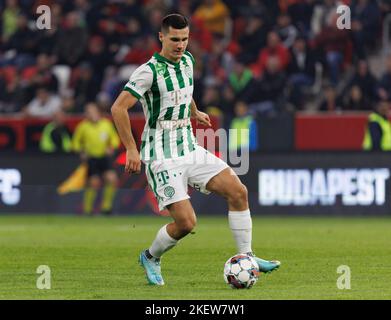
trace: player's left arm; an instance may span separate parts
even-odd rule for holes
[[[211,122],[208,114],[205,113],[198,110],[195,102],[193,98],[192,97],[191,106],[191,117],[195,119],[196,119],[197,123],[199,123],[206,126],[211,127]]]

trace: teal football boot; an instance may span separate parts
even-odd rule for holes
[[[257,263],[259,267],[259,270],[264,273],[269,273],[279,268],[281,264],[281,262],[277,260],[268,261],[257,257],[252,253],[248,253],[248,255],[254,258]]]
[[[145,250],[140,253],[139,260],[140,265],[144,268],[147,280],[148,280],[149,284],[156,285],[160,285],[160,286],[164,285],[164,281],[161,275],[161,273],[160,258],[153,258],[149,259],[146,255]]]

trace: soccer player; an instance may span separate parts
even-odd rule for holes
[[[98,106],[94,103],[88,103],[85,107],[85,115],[86,119],[79,123],[75,130],[72,141],[74,151],[80,153],[82,161],[87,161],[88,167],[88,177],[87,186],[84,192],[83,203],[83,212],[86,214],[91,214],[93,208],[97,193],[101,185],[101,179],[103,179],[104,185],[102,201],[100,209],[102,213],[107,214],[111,213],[117,186],[117,176],[111,165],[111,157],[120,144],[119,138],[111,121],[102,117]]]
[[[178,14],[171,14],[163,18],[159,35],[162,46],[160,53],[155,53],[150,60],[136,69],[114,103],[111,109],[114,121],[121,139],[126,149],[126,160],[125,171],[129,173],[141,173],[141,160],[146,164],[146,175],[150,186],[154,192],[161,210],[167,208],[174,222],[163,226],[157,233],[156,237],[149,248],[141,252],[139,258],[140,264],[144,267],[148,282],[155,285],[164,285],[161,273],[160,258],[167,251],[172,248],[195,227],[196,217],[187,192],[188,184],[207,194],[213,192],[224,197],[228,201],[229,213],[229,224],[236,242],[239,253],[247,253],[255,258],[262,272],[269,272],[280,267],[280,261],[268,261],[255,257],[251,249],[252,225],[247,196],[247,190],[234,172],[226,163],[198,145],[192,131],[190,118],[196,119],[197,123],[210,126],[210,120],[208,115],[198,110],[192,96],[194,81],[193,74],[194,58],[186,49],[189,38],[189,27],[187,18]],[[146,119],[141,146],[141,159],[132,135],[128,111],[140,99]]]

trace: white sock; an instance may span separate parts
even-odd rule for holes
[[[167,229],[166,230],[167,225],[164,225],[158,232],[154,241],[149,249],[149,253],[154,257],[159,258],[161,257],[163,253],[169,250],[173,247],[175,246],[178,241],[178,240],[174,239],[168,234]]]
[[[229,221],[229,225],[231,229],[237,245],[238,253],[245,253],[252,252],[251,244],[252,240],[252,221],[249,209],[244,211],[229,211],[228,216]]]

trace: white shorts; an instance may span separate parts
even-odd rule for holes
[[[154,193],[159,205],[159,210],[164,210],[167,205],[191,198],[188,194],[188,185],[201,192],[207,194],[211,193],[205,188],[209,180],[225,169],[229,167],[225,162],[202,147],[197,145],[194,151],[184,156],[178,158],[172,159],[157,160],[146,163],[146,174],[149,185],[151,189]]]

